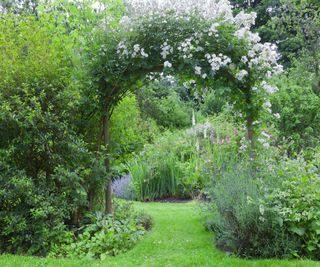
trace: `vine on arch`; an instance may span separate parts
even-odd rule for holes
[[[121,99],[126,92],[135,88],[135,84],[151,72],[161,72],[177,76],[184,81],[184,85],[200,91],[206,87],[210,87],[214,81],[219,80],[226,84],[231,89],[228,93],[229,100],[238,111],[245,118],[248,138],[252,145],[255,138],[254,123],[259,117],[262,110],[270,111],[270,103],[267,96],[278,89],[266,83],[269,78],[282,72],[282,66],[277,63],[279,56],[276,45],[268,43],[260,43],[259,35],[250,31],[256,17],[255,13],[247,14],[241,12],[236,16],[232,16],[232,9],[228,0],[176,1],[172,0],[158,1],[129,0],[125,2],[127,13],[118,23],[103,24],[95,33],[95,37],[87,54],[90,59],[88,68],[92,79],[92,86],[93,94],[98,101],[103,131],[98,139],[103,138],[103,143],[107,148],[109,143],[108,124],[113,109]],[[112,212],[110,178],[106,190],[106,212]],[[109,171],[109,159],[105,163],[107,171]]]

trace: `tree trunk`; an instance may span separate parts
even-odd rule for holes
[[[254,110],[252,107],[252,100],[251,89],[249,88],[247,88],[246,99],[246,103],[249,108],[246,113],[246,122],[247,134],[247,138],[249,142],[249,152],[251,160],[254,160],[255,158],[255,135],[253,121],[253,114]]]
[[[255,152],[255,134],[254,129],[252,116],[248,115],[246,121],[247,132],[247,136],[249,143],[249,149],[250,159],[252,162],[255,158],[256,157]]]
[[[88,190],[87,194],[88,206],[88,210],[91,211],[93,210],[94,201],[96,190],[96,188],[95,188],[91,185],[89,189]],[[102,118],[100,121],[98,136],[97,141],[96,156],[96,160],[99,160],[99,154],[101,146],[101,141],[103,132],[102,125]]]
[[[111,186],[110,167],[110,163],[108,155],[107,156],[105,160],[105,168],[108,176],[108,180],[106,185],[105,188],[105,210],[108,214],[113,212],[112,203],[112,190]],[[103,115],[102,119],[103,127],[103,142],[106,149],[107,155],[109,151],[109,117],[110,119],[108,112],[107,112]]]
[[[107,183],[105,191],[105,211],[110,214],[114,213],[113,212],[112,199],[112,185],[111,178]]]
[[[248,141],[250,142],[250,145],[253,145],[254,140],[254,136],[253,121],[252,117],[249,115],[246,120],[247,134]]]
[[[91,211],[93,210],[94,196],[95,194],[94,189],[90,188],[87,194],[88,204],[88,210]]]

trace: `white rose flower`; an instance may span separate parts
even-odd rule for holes
[[[172,65],[169,61],[165,61],[164,63],[164,67],[167,68],[171,68],[172,66]]]

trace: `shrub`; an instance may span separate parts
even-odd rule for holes
[[[142,119],[138,104],[134,95],[128,95],[116,106],[111,119],[110,135],[112,138],[110,141],[110,151],[115,164],[123,163],[132,158],[133,153],[137,153],[142,150],[144,144],[152,142],[159,132],[156,122],[149,118],[147,119]]]
[[[272,100],[272,108],[274,113],[280,113],[280,119],[276,120],[273,118],[269,119],[277,126],[280,144],[286,144],[288,146],[289,152],[297,152],[315,147],[319,145],[320,123],[320,118],[319,114],[320,106],[320,99],[312,90],[310,86],[296,84],[297,82],[289,80],[289,78],[283,78],[278,81],[279,92],[273,95]],[[287,141],[284,143],[283,140]]]
[[[64,16],[61,12],[55,13],[57,16],[43,12],[36,17],[23,14],[18,16],[8,13],[1,14],[0,29],[0,45],[3,49],[0,54],[0,128],[1,132],[0,149],[0,252],[20,253],[44,255],[48,252],[54,243],[58,243],[69,229],[78,225],[84,212],[88,207],[87,194],[93,187],[98,188],[106,179],[106,175],[102,175],[101,166],[91,166],[97,155],[88,151],[88,144],[83,141],[83,136],[79,134],[77,124],[82,116],[79,106],[81,100],[79,86],[75,80],[76,71],[72,59],[76,59],[74,39],[66,33],[67,27],[55,27],[52,18],[59,20]]]
[[[76,174],[64,171],[65,176],[60,176],[61,185],[61,191],[55,190],[46,183],[44,177],[42,181],[37,183],[23,172],[16,169],[5,169],[0,166],[1,171],[0,178],[0,207],[0,251],[18,254],[24,253],[28,254],[45,255],[55,243],[59,243],[61,238],[68,229],[66,222],[72,221],[72,217],[79,206],[83,206],[86,199],[85,191],[80,187],[76,180],[78,177]],[[74,184],[74,188],[67,184]]]
[[[108,256],[113,256],[126,251],[131,248],[152,225],[152,219],[147,215],[143,213],[138,213],[134,212],[130,203],[116,203],[115,208],[114,215],[101,213],[102,212],[90,213],[85,219],[84,226],[74,235],[70,234],[66,236],[65,243],[60,246],[55,246],[50,253],[51,256],[55,256],[75,258],[98,258],[103,259]]]
[[[272,154],[270,150],[265,153],[257,153],[255,163],[242,159],[231,168],[222,169],[218,177],[214,177],[209,191],[213,200],[207,212],[206,223],[206,228],[215,231],[216,245],[224,250],[229,251],[244,257],[266,258],[273,257],[281,258],[296,257],[308,257],[314,259],[319,259],[320,245],[320,223],[319,216],[320,194],[319,187],[320,179],[318,167],[305,161],[300,157],[296,159],[290,159],[277,153]]]
[[[203,114],[207,116],[210,115],[218,114],[222,111],[224,106],[227,104],[227,100],[225,96],[223,96],[223,91],[227,89],[225,88],[220,88],[218,89],[210,90],[204,99],[203,103],[201,104],[200,109]]]
[[[232,252],[244,257],[274,257],[281,258],[290,256],[290,254],[296,247],[296,239],[287,233],[283,228],[279,227],[276,215],[271,212],[263,211],[261,206],[258,204],[264,193],[258,180],[254,178],[250,167],[242,167],[237,165],[234,170],[223,175],[212,191],[212,196],[214,205],[212,217],[211,221],[207,222],[207,227],[215,232],[216,245],[221,249]]]
[[[136,159],[128,164],[128,168],[132,177],[132,185],[134,193],[136,199],[146,201],[171,197],[181,198],[190,197],[194,188],[190,186],[192,183],[197,184],[195,180],[190,181],[190,172],[189,163],[191,158],[195,156],[195,146],[192,142],[192,140],[185,135],[185,132],[180,131],[174,133],[166,132],[163,136],[159,137],[154,144],[147,145],[141,155],[136,157]],[[200,178],[199,176],[195,176],[193,178]]]
[[[283,182],[279,188],[274,189],[272,193],[265,199],[264,205],[277,215],[281,227],[287,231],[290,235],[299,240],[299,245],[292,252],[294,256],[305,257],[320,260],[320,175],[315,173],[311,165],[309,165],[310,170],[306,171],[305,175],[295,176]]]
[[[191,125],[192,103],[189,101],[183,101],[179,93],[179,87],[175,84],[173,84],[165,79],[160,79],[143,87],[137,91],[137,98],[141,112],[144,117],[148,117],[154,119],[158,125],[167,128],[183,128]]]

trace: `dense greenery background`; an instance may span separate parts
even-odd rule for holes
[[[152,225],[152,219],[144,213],[136,213],[127,202],[116,203],[112,209],[109,190],[113,180],[129,173],[132,179],[123,190],[121,197],[143,201],[149,201],[170,198],[197,198],[208,202],[203,209],[206,229],[214,231],[216,245],[223,250],[245,257],[281,258],[306,257],[313,259],[320,259],[320,173],[320,2],[316,0],[294,1],[286,0],[232,1],[234,15],[244,11],[258,13],[253,31],[259,33],[263,41],[277,44],[285,70],[279,77],[272,79],[272,84],[280,89],[270,97],[270,113],[260,113],[261,106],[246,107],[246,114],[253,113],[257,135],[254,152],[246,137],[246,125],[238,110],[233,108],[235,101],[241,102],[246,94],[235,95],[231,84],[219,79],[205,86],[201,94],[189,88],[179,79],[164,75],[145,77],[158,59],[154,56],[143,62],[118,62],[116,46],[125,34],[119,27],[120,20],[126,9],[122,1],[101,1],[93,7],[91,1],[55,1],[17,0],[0,2],[0,253],[26,254],[43,256],[103,258],[129,250]],[[154,23],[147,33],[141,28],[127,38],[133,43],[144,41],[163,24]],[[192,23],[181,22],[179,32],[182,36],[193,29],[195,21],[200,29],[206,26],[194,18]],[[231,55],[243,52],[243,43],[237,42]],[[221,31],[229,34],[233,29],[223,25]],[[156,36],[154,42],[158,43],[164,36]],[[181,76],[186,76],[189,72],[181,70]],[[108,18],[108,31],[103,30]],[[175,36],[176,31],[167,30]],[[109,29],[114,35],[109,38]],[[186,64],[179,67],[184,70]]]

